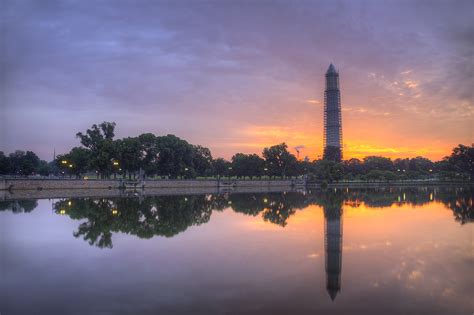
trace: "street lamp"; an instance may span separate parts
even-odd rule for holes
[[[229,173],[229,180],[231,177],[231,173],[230,175],[232,168],[233,167],[228,167]]]
[[[112,163],[115,168],[114,169],[114,179],[116,179],[117,171],[118,165],[119,167],[119,162],[116,160],[112,160]]]

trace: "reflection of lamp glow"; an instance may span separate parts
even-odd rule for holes
[[[403,193],[403,199],[405,202],[406,197],[405,193]]]
[[[433,201],[433,193],[430,193],[430,201]]]

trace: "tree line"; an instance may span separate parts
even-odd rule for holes
[[[140,176],[151,178],[158,176],[168,178],[225,177],[249,178],[271,177],[287,177],[304,176],[310,179],[322,181],[353,180],[390,180],[436,178],[443,179],[474,180],[474,146],[457,145],[451,154],[440,161],[434,162],[426,158],[420,157],[393,160],[379,156],[370,156],[360,159],[340,160],[341,154],[335,150],[326,150],[323,159],[311,161],[301,161],[288,151],[288,146],[284,143],[264,148],[261,155],[237,153],[229,161],[222,158],[213,158],[210,149],[199,145],[194,145],[174,135],[157,136],[148,132],[135,137],[115,139],[115,122],[104,122],[99,124],[95,124],[84,132],[77,133],[76,137],[80,140],[81,146],[72,148],[69,152],[59,155],[51,162],[42,161],[33,151],[16,151],[8,155],[0,151],[0,175],[30,175],[83,177],[88,174],[95,174],[100,178],[122,177],[131,179]]]

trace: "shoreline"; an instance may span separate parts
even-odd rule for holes
[[[4,185],[0,191],[0,200],[41,199],[50,199],[74,197],[123,197],[159,195],[182,195],[205,194],[275,192],[303,191],[314,189],[361,189],[402,187],[445,186],[469,187],[474,185],[474,183],[448,181],[411,181],[371,182],[336,182],[328,184],[327,187],[321,187],[321,183],[313,182],[307,182],[301,179],[271,180],[165,180],[142,181],[143,186],[136,186],[124,187],[119,185],[124,183],[118,180],[85,180],[73,179],[69,180],[59,179],[1,179],[0,184]]]
[[[231,189],[245,187],[267,188],[272,187],[297,187],[320,188],[325,186],[330,188],[349,187],[371,187],[423,185],[425,186],[442,185],[474,185],[474,182],[460,181],[426,180],[404,180],[382,181],[341,181],[326,183],[319,181],[300,179],[194,179],[172,179],[138,180],[108,179],[95,179],[33,178],[4,178],[0,180],[0,191],[35,190],[94,189],[130,189],[191,188],[215,188],[223,189],[227,188]]]

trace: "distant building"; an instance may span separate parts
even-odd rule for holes
[[[331,63],[326,73],[326,87],[324,97],[324,149],[324,159],[338,160],[342,159],[342,127],[341,104],[341,100],[339,86],[339,74],[332,63]]]

